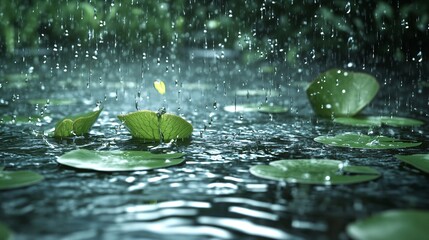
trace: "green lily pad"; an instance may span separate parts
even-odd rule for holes
[[[306,91],[308,97],[313,109],[317,115],[324,117],[334,117],[353,116],[362,110],[366,105],[370,103],[377,93],[379,89],[379,85],[376,79],[372,76],[366,73],[346,71],[336,69],[332,69],[317,76],[309,86]]]
[[[167,167],[180,164],[180,163],[184,162],[184,154],[180,153],[160,154],[156,154],[145,151],[95,151],[82,149],[78,149],[66,153],[58,158],[57,161],[61,164],[75,168],[109,172],[114,171],[136,171]]]
[[[420,170],[426,173],[429,173],[429,154],[414,154],[412,155],[395,155],[396,158],[406,163],[411,165]]]
[[[288,109],[284,107],[280,106],[273,105],[267,104],[260,105],[256,104],[244,104],[240,105],[228,105],[224,107],[224,110],[228,112],[253,112],[272,113],[284,113],[288,111]]]
[[[171,114],[165,113],[160,114],[152,111],[144,110],[134,112],[123,115],[118,115],[118,117],[125,125],[130,131],[132,136],[136,138],[144,139],[149,140],[160,140],[169,141],[173,139],[186,139],[190,137],[192,133],[193,129],[192,125],[184,119],[179,116]]]
[[[270,162],[270,165],[257,165],[250,168],[250,173],[256,176],[263,178],[277,180],[282,180],[293,183],[314,184],[348,184],[359,183],[373,180],[378,178],[382,175],[378,171],[372,168],[364,166],[344,166],[342,162],[337,160],[319,159],[297,159],[295,160],[282,160]]]
[[[405,148],[418,146],[422,143],[420,142],[411,141],[396,139],[384,136],[370,136],[362,134],[350,133],[346,133],[333,136],[320,136],[313,139],[317,142],[325,144],[330,146],[343,147],[355,148],[370,149],[390,149]]]
[[[84,135],[89,133],[90,129],[97,119],[103,109],[99,109],[99,110],[92,112],[75,116],[68,117],[60,121],[56,124],[54,133],[54,137],[70,137],[75,135],[80,136]]]
[[[3,240],[11,240],[13,237],[13,235],[10,229],[4,225],[0,223],[0,239]]]
[[[417,126],[423,125],[425,123],[421,121],[414,119],[398,117],[393,117],[381,116],[379,117],[369,116],[367,117],[344,117],[336,118],[335,117],[334,122],[342,124],[347,125],[362,127],[378,126],[385,125],[396,127]]]
[[[429,230],[428,226],[429,218],[429,211],[409,210],[389,210],[352,223],[347,226],[347,233],[352,239],[359,240],[383,240],[387,239],[391,240],[416,239],[427,239],[429,235]]]
[[[30,171],[2,171],[2,169],[0,169],[0,190],[11,189],[16,188],[23,187],[35,184],[43,180],[44,178],[43,176],[37,173]]]

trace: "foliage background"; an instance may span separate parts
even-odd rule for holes
[[[214,49],[238,49],[250,58],[267,58],[274,57],[290,61],[299,58],[309,59],[336,55],[340,58],[352,58],[364,55],[397,61],[419,61],[424,53],[429,51],[427,45],[429,38],[429,1],[423,0],[411,1],[381,1],[359,0],[346,1],[338,0],[327,1],[315,0],[290,1],[258,0],[235,1],[217,0],[164,0],[84,1],[74,0],[62,1],[40,0],[0,1],[0,52],[4,54],[13,54],[17,49],[36,48],[52,48],[55,44],[67,50],[77,45],[94,49],[111,47],[146,51],[165,49],[173,52],[185,47]]]

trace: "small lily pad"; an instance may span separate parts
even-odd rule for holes
[[[308,97],[313,109],[317,115],[324,117],[335,117],[352,116],[361,111],[364,107],[370,103],[377,93],[379,89],[379,85],[376,79],[372,76],[366,73],[346,71],[336,69],[332,69],[317,76],[309,86],[306,91]]]
[[[57,162],[64,165],[76,168],[110,172],[115,171],[132,171],[147,170],[172,166],[177,165],[185,161],[182,153],[156,154],[145,151],[96,151],[81,149],[68,152],[58,158]]]
[[[144,110],[134,112],[123,115],[118,115],[118,117],[127,127],[131,133],[132,137],[143,139],[157,141],[155,140],[160,140],[169,141],[173,139],[186,139],[190,137],[192,133],[193,129],[192,125],[184,119],[179,116],[171,114],[165,113],[157,113],[152,111]]]
[[[70,137],[75,135],[80,136],[84,135],[89,133],[90,129],[97,119],[103,109],[99,109],[99,110],[92,112],[75,116],[68,117],[58,122],[56,126],[55,125],[54,137]]]
[[[257,165],[250,168],[250,173],[256,176],[263,178],[277,180],[282,180],[293,183],[314,184],[348,184],[359,183],[373,180],[378,178],[382,175],[378,171],[372,168],[364,166],[345,166],[340,160],[316,159],[297,159],[293,160],[282,160],[270,162],[270,165]]]
[[[424,122],[415,119],[399,117],[390,117],[384,116],[376,117],[372,116],[368,116],[366,117],[344,117],[336,118],[335,117],[334,122],[342,124],[347,125],[362,127],[378,126],[385,125],[396,127],[419,126],[424,124]]]
[[[11,240],[13,237],[13,235],[10,229],[1,223],[0,224],[0,239],[3,240]]]
[[[422,171],[429,174],[429,154],[414,154],[410,155],[395,155],[396,158],[408,164],[409,164]]]
[[[429,230],[428,226],[429,218],[429,211],[411,210],[389,210],[352,223],[347,226],[347,233],[352,239],[359,240],[382,240],[387,239],[392,240],[415,239],[427,239],[429,235]]]
[[[243,104],[241,105],[228,105],[224,107],[224,110],[228,112],[253,112],[272,113],[284,113],[288,111],[288,109],[284,107],[275,105],[267,104],[260,105],[256,104]]]
[[[370,149],[390,149],[405,148],[419,146],[421,142],[402,140],[379,135],[380,136],[370,136],[362,134],[350,133],[345,133],[334,136],[320,136],[313,139],[317,142],[325,144],[330,146],[343,147],[355,148]]]
[[[0,190],[11,189],[16,188],[23,187],[35,184],[43,180],[44,178],[43,176],[37,173],[30,171],[2,171],[2,169],[0,169]]]

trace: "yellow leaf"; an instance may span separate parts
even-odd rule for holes
[[[165,94],[166,90],[165,84],[164,82],[160,80],[156,80],[155,82],[154,80],[154,87],[161,95]]]

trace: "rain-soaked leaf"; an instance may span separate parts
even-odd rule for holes
[[[161,95],[165,94],[166,90],[165,84],[164,82],[160,80],[156,80],[155,82],[154,80],[154,87]]]
[[[13,239],[13,235],[10,229],[6,226],[1,223],[0,224],[0,240],[9,240]]]
[[[382,175],[378,171],[372,168],[364,166],[345,166],[341,161],[324,159],[292,159],[290,160],[282,160],[270,162],[269,165],[257,165],[250,168],[250,173],[256,176],[263,178],[277,180],[282,180],[293,183],[314,184],[350,184],[370,181],[378,178]]]
[[[192,133],[193,129],[192,125],[184,119],[179,116],[171,114],[166,113],[162,114],[151,111],[145,110],[134,112],[123,115],[118,115],[118,117],[127,127],[131,133],[133,137],[142,139],[151,140],[161,140],[168,141],[174,139],[185,139],[190,137]]]
[[[377,117],[371,116],[367,116],[365,117],[344,117],[336,118],[335,117],[334,122],[342,124],[347,125],[362,127],[377,126],[386,125],[396,127],[419,126],[424,124],[424,122],[415,119],[399,117],[393,117],[383,116]]]
[[[185,161],[182,153],[156,154],[145,151],[95,151],[82,149],[78,149],[66,153],[58,158],[57,161],[61,164],[72,167],[82,169],[86,169],[100,171],[136,171],[167,167],[180,164]]]
[[[420,170],[426,173],[429,173],[429,154],[413,154],[411,155],[395,155],[396,158],[406,163],[411,165]]]
[[[87,134],[92,126],[96,121],[102,110],[101,108],[96,111],[83,114],[66,118],[57,123],[56,127],[55,125],[54,137],[70,137],[75,135],[79,136]]]
[[[43,180],[44,178],[43,176],[37,173],[30,171],[1,171],[0,169],[0,190],[11,189],[16,188],[23,187],[35,184]]]
[[[366,73],[346,71],[337,69],[332,69],[317,76],[309,86],[306,91],[308,97],[313,109],[317,115],[324,117],[332,117],[353,116],[359,112],[369,103],[370,103],[377,93],[379,89],[379,85],[376,79],[372,76]]]
[[[284,107],[276,105],[266,104],[261,105],[257,104],[242,104],[240,105],[228,105],[224,107],[224,110],[228,112],[253,112],[272,113],[284,113],[288,111],[288,109]]]
[[[428,222],[429,224],[429,211],[415,210],[391,210],[379,213],[364,219],[355,221],[347,226],[347,233],[352,239],[359,240],[386,240],[384,239],[394,240],[413,239],[418,240],[428,239],[429,233]]]
[[[370,149],[390,149],[405,148],[419,146],[421,142],[402,140],[379,135],[380,136],[370,136],[362,134],[350,133],[345,133],[334,136],[320,136],[313,139],[317,142],[325,144],[330,146],[343,147],[355,148]]]

